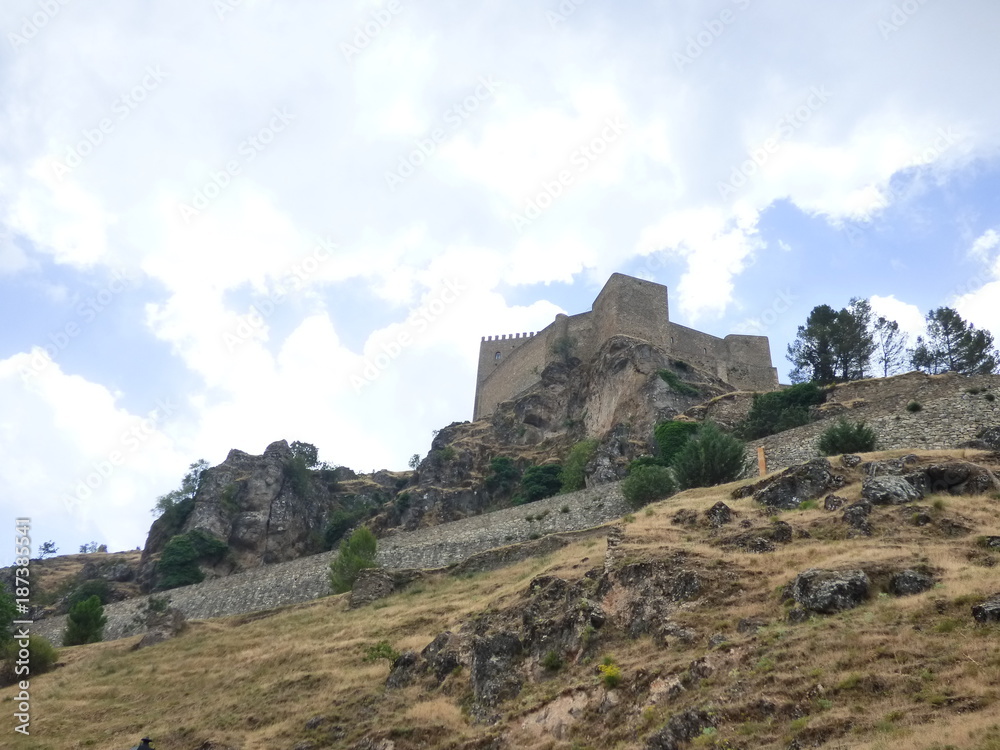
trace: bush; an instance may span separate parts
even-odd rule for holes
[[[745,445],[736,438],[721,431],[714,423],[706,422],[701,425],[695,435],[689,440],[675,457],[672,466],[679,487],[683,489],[714,486],[739,479],[747,470],[748,464]]]
[[[513,491],[521,477],[520,472],[511,458],[500,456],[492,459],[490,465],[490,473],[486,478],[484,484],[486,490],[492,493],[508,494]]]
[[[915,401],[911,401],[911,402],[907,404],[906,409],[909,412],[914,413],[919,411],[922,409],[922,405],[920,403]]]
[[[358,575],[362,569],[376,567],[377,540],[371,530],[363,526],[354,531],[349,538],[342,541],[337,556],[330,561],[330,583],[334,593],[343,593],[351,590]]]
[[[875,432],[863,421],[852,424],[842,417],[838,422],[826,429],[822,434],[818,443],[818,448],[823,455],[831,455],[874,451],[877,440]]]
[[[367,511],[363,508],[339,509],[332,513],[324,531],[324,549],[331,550],[338,544],[346,532],[356,525],[367,515]]]
[[[79,602],[70,609],[63,641],[63,646],[71,646],[98,642],[102,640],[103,628],[107,620],[103,612],[103,607],[98,596],[92,596],[87,599]]]
[[[29,676],[33,676],[49,671],[56,662],[58,657],[58,650],[45,638],[34,633],[30,635],[28,646],[28,666],[30,670]],[[0,687],[10,685],[28,677],[28,675],[18,675],[16,671],[20,648],[19,644],[14,639],[9,639],[0,646]]]
[[[570,449],[562,470],[561,481],[561,492],[569,492],[584,489],[585,485],[585,467],[593,457],[598,445],[598,440],[585,440],[577,443]]]
[[[109,602],[111,592],[108,582],[103,579],[95,579],[85,581],[72,591],[67,600],[67,604],[70,608],[79,602],[94,596],[98,597],[101,604],[103,605]]]
[[[751,408],[746,418],[737,428],[737,432],[743,439],[754,439],[770,435],[808,423],[809,419],[808,407],[822,403],[825,399],[825,393],[814,383],[802,383],[782,390],[761,394],[755,394]]]
[[[605,687],[610,690],[621,684],[622,680],[622,673],[620,668],[616,665],[611,657],[606,657],[603,662],[598,668],[601,676],[600,678]]]
[[[996,396],[995,395],[991,393],[987,393],[984,397],[986,401],[990,402],[994,402],[996,400]]]
[[[291,485],[294,493],[303,497],[307,494],[309,487],[311,474],[308,463],[308,459],[302,455],[295,455],[284,467],[284,475]]]
[[[173,537],[179,533],[190,514],[193,511],[195,502],[193,497],[189,497],[170,505],[162,514],[155,523],[160,524],[167,538]]]
[[[364,660],[369,662],[373,662],[384,659],[390,662],[390,664],[394,663],[401,655],[388,641],[382,640],[366,649]]]
[[[540,466],[531,466],[525,471],[521,481],[521,485],[518,495],[515,499],[515,503],[519,504],[536,501],[557,494],[562,486],[562,468],[560,464],[548,464]]]
[[[159,577],[158,588],[169,589],[201,582],[205,578],[199,566],[199,561],[214,563],[219,562],[228,550],[228,546],[222,541],[198,528],[182,535],[177,535],[170,539],[164,548],[157,566],[157,572]]]
[[[622,492],[630,506],[637,509],[655,500],[661,499],[675,493],[677,489],[677,484],[671,470],[662,466],[648,465],[638,467],[630,473],[622,483]]]
[[[693,422],[667,421],[659,424],[655,427],[654,433],[659,452],[658,458],[662,465],[668,465],[688,440],[698,430],[698,423]]]
[[[668,386],[673,391],[681,395],[686,395],[695,396],[700,395],[701,391],[696,387],[682,381],[676,373],[665,369],[657,371],[659,376]]]
[[[563,664],[563,659],[557,651],[553,650],[549,650],[540,661],[541,666],[547,670],[555,672],[562,668]]]

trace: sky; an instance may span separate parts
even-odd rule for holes
[[[411,454],[426,454],[434,429],[471,418],[480,337],[542,329],[560,312],[585,312],[612,272],[639,276],[668,286],[672,320],[713,334],[748,333],[769,336],[773,362],[787,383],[786,347],[813,307],[862,297],[915,336],[928,309],[949,304],[977,326],[1000,333],[1000,50],[1000,6],[991,0],[851,0],[822,4],[774,0],[411,2],[184,0],[87,4],[70,0],[7,0],[0,11],[0,499],[4,517],[29,519],[34,545],[52,539],[63,554],[93,540],[116,551],[144,545],[155,497],[177,487],[188,465],[201,457],[216,465],[234,448],[259,455],[275,439],[311,441],[323,460],[363,471],[404,468]]]

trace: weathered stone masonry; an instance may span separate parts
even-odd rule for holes
[[[668,291],[665,286],[619,274],[613,274],[594,302],[591,311],[571,316],[561,314],[546,328],[536,333],[527,332],[484,337],[481,343],[473,419],[485,418],[492,414],[498,404],[515,397],[540,381],[540,372],[558,356],[552,351],[556,342],[568,335],[575,343],[574,355],[587,362],[606,341],[617,334],[643,340],[741,389],[765,391],[778,388],[777,370],[772,366],[767,336],[730,335],[722,339],[673,323],[669,319]]]
[[[529,540],[541,535],[582,530],[600,525],[629,512],[616,482],[449,523],[385,537],[379,541],[378,561],[381,566],[392,569],[434,569],[460,562],[480,553]],[[189,619],[203,619],[263,610],[316,599],[329,594],[328,567],[333,551],[255,569],[194,585],[175,589],[155,596],[165,597]],[[146,605],[147,596],[106,605],[105,640],[113,640],[143,632],[133,619]],[[32,630],[59,644],[65,627],[65,615],[39,621]]]

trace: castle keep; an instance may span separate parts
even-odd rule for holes
[[[560,314],[542,331],[483,337],[480,350],[473,420],[489,417],[499,403],[513,398],[537,383],[545,366],[559,357],[554,351],[555,342],[568,336],[575,342],[574,354],[587,363],[606,341],[616,335],[628,336],[648,342],[671,355],[709,373],[742,390],[771,391],[778,387],[777,370],[772,366],[768,338],[763,336],[729,335],[722,339],[670,322],[667,286],[616,273],[612,275],[594,302],[591,311],[571,316]]]

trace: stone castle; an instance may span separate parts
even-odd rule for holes
[[[771,391],[778,388],[777,370],[772,366],[768,337],[731,334],[722,339],[670,322],[667,286],[616,273],[610,278],[593,303],[591,311],[569,316],[561,313],[542,331],[483,337],[480,350],[473,420],[489,417],[499,403],[512,399],[538,382],[545,366],[559,358],[555,345],[560,341],[573,341],[573,355],[587,363],[608,339],[616,335],[628,336],[648,342],[671,355],[715,376],[741,390]]]

